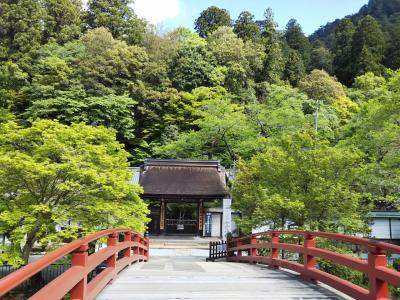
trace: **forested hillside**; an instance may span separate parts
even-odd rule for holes
[[[309,37],[312,42],[321,41],[324,43],[334,56],[334,73],[344,84],[351,84],[353,81],[353,77],[363,71],[383,72],[378,70],[383,66],[389,68],[396,69],[400,68],[400,53],[399,49],[400,31],[400,0],[370,0],[368,4],[362,7],[359,12],[342,19],[338,19],[322,27]],[[366,62],[361,62],[365,65],[359,69],[350,66],[345,72],[346,64],[360,56]],[[364,32],[369,32],[367,36],[358,36],[355,29],[363,19]],[[371,17],[368,23],[364,21],[367,16],[372,16],[379,25],[378,27]],[[349,53],[340,53],[340,47],[348,49]],[[344,61],[342,57],[348,55],[350,61]],[[363,53],[358,50],[365,46],[366,48]],[[359,43],[359,49],[354,46]]]
[[[372,0],[359,14],[321,30],[308,39],[297,20],[290,20],[283,31],[279,31],[272,11],[266,8],[263,20],[256,20],[250,12],[244,11],[233,21],[228,11],[215,7],[207,8],[194,22],[194,28],[177,28],[169,32],[161,32],[136,16],[126,0],[90,0],[84,9],[79,0],[0,0],[0,119],[3,136],[15,122],[22,128],[30,128],[39,119],[57,120],[68,127],[77,122],[114,129],[118,140],[130,154],[130,165],[139,165],[145,158],[220,159],[227,168],[237,168],[237,178],[232,188],[237,206],[243,213],[243,230],[267,221],[280,226],[288,219],[303,227],[336,230],[365,231],[365,212],[374,208],[391,209],[399,206],[400,188],[400,25],[398,0]],[[0,172],[5,168],[8,162],[4,158],[0,163]],[[47,159],[58,162],[49,152]]]

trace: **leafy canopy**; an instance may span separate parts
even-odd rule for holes
[[[76,237],[80,234],[117,226],[125,226],[143,232],[147,221],[148,206],[140,199],[141,187],[128,183],[131,175],[128,169],[128,153],[123,150],[123,146],[115,141],[115,131],[99,127],[93,127],[82,124],[74,124],[70,127],[51,120],[41,120],[33,123],[31,127],[22,128],[13,122],[3,123],[0,127],[0,207],[0,229],[10,241],[9,245],[3,245],[3,252],[0,256],[2,263],[19,264],[28,260],[29,254],[35,242],[40,242],[45,245],[63,238]],[[60,231],[55,230],[60,223],[62,226]]]

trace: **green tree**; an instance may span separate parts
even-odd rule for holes
[[[176,89],[170,88],[160,91],[149,87],[141,83],[132,92],[132,96],[137,102],[134,108],[133,113],[135,117],[135,140],[126,144],[128,149],[132,149],[134,163],[142,163],[145,158],[152,157],[154,152],[155,147],[175,139],[178,133],[194,128],[193,121],[195,119],[194,112],[197,100],[191,94],[183,92],[178,92]]]
[[[202,11],[200,15],[195,21],[195,29],[201,37],[205,38],[220,26],[231,26],[231,20],[229,12],[225,9],[222,9],[215,6],[211,6]]]
[[[278,28],[278,24],[275,20],[274,18],[274,14],[271,8],[267,8],[264,13],[264,20],[261,22],[262,32],[263,37],[267,39],[267,42],[271,42],[269,41],[279,38],[279,33],[277,29]]]
[[[308,66],[308,70],[312,70],[317,69],[324,70],[330,74],[334,73],[333,72],[333,58],[331,53],[329,49],[325,47],[325,45],[321,43],[317,44],[315,44],[311,52],[310,63]]]
[[[359,105],[347,97],[341,97],[337,99],[332,103],[332,107],[335,109],[336,113],[340,120],[340,124],[343,125],[349,123],[354,114],[358,112],[359,110]]]
[[[231,28],[225,26],[221,26],[212,33],[207,39],[208,43],[207,45],[208,51],[212,54],[215,59],[216,63],[220,66],[226,67],[225,81],[224,85],[228,90],[239,98],[243,98],[245,93],[250,89],[257,74],[261,72],[262,68],[262,61],[264,54],[261,46],[250,41],[245,43],[235,34]]]
[[[291,49],[289,49],[285,65],[285,68],[283,72],[283,79],[288,81],[288,82],[294,86],[297,86],[302,79],[304,78],[305,74],[305,69],[304,62],[300,54],[297,50]]]
[[[169,143],[156,148],[155,152],[158,156],[165,157],[187,158],[198,159],[221,159],[225,166],[232,166],[234,162],[240,157],[249,158],[261,147],[263,139],[259,136],[255,126],[246,117],[241,106],[230,102],[227,92],[222,87],[210,88],[201,87],[192,92],[200,101],[196,112],[197,118],[193,123],[197,128],[178,134],[175,140]]]
[[[30,67],[31,71],[31,75],[28,81],[20,90],[19,97],[15,99],[14,110],[19,113],[23,114],[32,102],[56,97],[61,93],[72,90],[75,94],[84,93],[83,85],[81,83],[81,79],[78,73],[80,63],[84,56],[85,48],[79,40],[73,42],[68,42],[64,45],[60,45],[56,43],[48,43],[37,50],[35,57]]]
[[[98,126],[102,125],[108,128],[112,128],[117,131],[119,140],[125,141],[134,138],[135,125],[134,118],[132,111],[135,103],[129,96],[120,96],[110,95],[99,97],[84,97],[84,93],[76,93],[73,91],[66,91],[68,92],[58,93],[57,98],[52,98],[34,101],[27,111],[24,115],[30,121],[42,118],[49,119],[55,119],[67,125],[74,123],[84,122],[89,125]]]
[[[15,121],[16,119],[15,115],[9,110],[8,109],[0,108],[0,124],[11,121]]]
[[[285,59],[283,54],[282,45],[279,35],[278,30],[278,24],[275,22],[273,13],[271,9],[267,9],[264,15],[265,18],[264,23],[264,27],[263,36],[265,40],[265,58],[263,63],[262,80],[265,80],[271,83],[278,83],[282,79],[283,73],[285,66]]]
[[[284,38],[290,48],[296,50],[300,53],[306,67],[308,65],[310,58],[310,44],[308,38],[305,36],[301,27],[295,19],[291,19],[286,26],[284,36]]]
[[[256,124],[259,132],[262,136],[267,138],[281,135],[281,134],[297,132],[303,130],[311,125],[307,123],[306,117],[303,111],[303,105],[308,100],[306,95],[291,87],[286,85],[270,85],[268,84],[262,87],[258,86],[258,93],[260,93],[261,88],[263,89],[262,94],[258,96],[258,101],[247,105],[246,108],[246,114],[249,119]]]
[[[88,7],[85,14],[85,18],[87,29],[93,29],[101,27],[107,28],[112,34],[115,39],[120,39],[125,41],[130,45],[142,44],[145,32],[145,22],[137,17],[130,5],[133,1],[129,0],[89,0],[87,5]]]
[[[216,60],[217,64],[227,66],[234,63],[245,64],[246,62],[245,55],[244,42],[233,32],[232,28],[225,26],[221,26],[215,30],[208,36],[207,41],[207,47],[211,54],[212,53]]]
[[[136,46],[129,46],[123,41],[114,40],[112,36],[108,30],[104,28],[98,28],[88,32],[82,38],[82,42],[85,47],[84,55],[77,68],[77,72],[81,82],[83,84],[88,95],[99,96],[110,94],[123,95],[128,89],[133,81],[140,79],[144,68],[147,63],[148,59],[147,55],[143,48]]]
[[[81,14],[82,4],[80,0],[44,0],[44,7],[47,13],[44,22],[45,22],[43,36],[44,41],[47,42],[52,39],[53,39],[59,43],[63,44],[74,39],[78,38],[81,32],[81,24],[82,26]]]
[[[387,66],[392,69],[395,70],[400,68],[400,17],[397,17],[395,21],[389,30],[389,39],[387,45],[388,45],[387,50],[385,54],[385,66]]]
[[[0,4],[0,60],[6,60],[19,61],[21,67],[25,70],[29,68],[30,60],[29,53],[40,46],[42,35],[42,21],[45,15],[45,11],[37,0],[2,0]]]
[[[69,237],[77,238],[79,234],[96,231],[104,228],[124,226],[143,232],[147,221],[148,210],[146,204],[140,199],[141,187],[129,183],[131,175],[128,170],[127,153],[123,150],[123,146],[115,141],[115,132],[101,127],[97,128],[76,123],[70,127],[51,121],[35,121],[30,128],[19,128],[13,121],[0,125],[0,176],[2,184],[0,186],[0,229],[10,241],[10,245],[3,245],[3,251],[0,255],[2,263],[10,263],[16,265],[27,262],[33,246],[37,241],[43,245],[56,242]],[[57,231],[55,225],[64,224],[64,229]]]
[[[311,99],[322,101],[328,104],[332,104],[336,100],[342,97],[346,97],[343,87],[335,78],[330,76],[326,71],[322,70],[314,70],[302,80],[299,85],[299,89],[308,95]]]
[[[333,49],[334,59],[333,61],[334,65],[334,73],[341,82],[348,85],[352,82],[352,73],[351,69],[352,59],[352,46],[353,36],[355,31],[355,27],[352,22],[349,18],[344,18],[339,24],[335,31],[334,38],[334,45]]]
[[[237,35],[240,38],[244,41],[250,41],[255,42],[259,41],[259,40],[261,36],[261,32],[260,28],[254,19],[254,15],[247,11],[242,11],[244,12],[241,12],[234,24],[233,30]]]
[[[360,103],[368,101],[388,92],[386,79],[384,77],[378,76],[371,72],[368,72],[363,75],[359,76],[354,79],[354,83],[351,89],[348,90],[348,95],[354,102]]]
[[[273,228],[285,228],[288,222],[304,228],[315,230],[343,230],[348,233],[364,229],[363,214],[359,204],[360,196],[353,188],[353,183],[355,179],[355,170],[361,163],[360,152],[353,148],[347,148],[332,147],[326,141],[320,140],[311,134],[303,133],[301,134],[288,135],[273,140],[263,152],[254,156],[251,160],[238,164],[238,171],[234,181],[232,190],[235,200],[235,208],[240,209],[243,215],[242,219],[238,221],[242,229],[248,232],[253,228],[260,226],[269,225]]]
[[[375,74],[382,74],[383,70],[382,60],[383,60],[385,51],[386,43],[384,34],[381,29],[379,23],[371,16],[366,16],[360,20],[353,36],[352,50],[353,70],[353,76],[361,75],[367,72],[372,72]]]
[[[367,99],[363,97],[360,107],[360,112],[353,116],[352,121],[343,129],[341,134],[344,138],[342,143],[346,145],[355,145],[365,152],[367,156],[366,164],[359,174],[359,188],[364,194],[364,202],[374,204],[375,208],[382,209],[386,209],[400,206],[399,199],[400,170],[399,151],[399,147],[400,127],[398,122],[400,114],[400,96],[397,85],[391,86],[390,82],[396,82],[400,76],[395,73],[389,77],[389,80],[382,86],[381,77],[376,78],[372,83],[375,87],[375,91],[367,92],[362,90],[362,94],[366,95]],[[366,83],[366,74],[363,78],[356,78],[357,86],[365,89]],[[371,79],[371,74],[368,74],[368,78]]]
[[[180,90],[189,91],[193,89],[204,85],[208,85],[210,81],[209,76],[213,69],[213,65],[209,53],[205,47],[201,46],[191,47],[188,46],[180,48],[171,62],[169,75],[171,79],[173,87],[174,87]]]
[[[0,108],[15,109],[14,105],[20,101],[23,96],[22,88],[27,84],[29,75],[20,69],[18,65],[10,61],[6,61],[0,65]]]
[[[24,91],[28,98],[29,102],[31,102],[37,99],[44,99],[55,96],[62,91],[70,90],[77,82],[73,78],[73,69],[69,66],[65,60],[54,56],[48,56],[37,60],[33,66],[33,71],[35,72],[31,80],[31,84],[25,86]]]

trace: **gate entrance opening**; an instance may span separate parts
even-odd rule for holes
[[[166,229],[165,227],[166,234],[198,234],[198,203],[167,203],[166,206]]]

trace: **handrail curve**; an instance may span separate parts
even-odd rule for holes
[[[400,246],[383,242],[358,237],[335,233],[313,231],[291,230],[273,230],[252,234],[231,240],[227,242],[227,261],[236,262],[242,262],[266,264],[274,268],[282,267],[300,273],[301,277],[312,282],[320,281],[356,299],[365,300],[390,299],[389,292],[389,284],[400,288],[400,272],[399,272],[388,267],[386,253],[400,254]],[[369,283],[368,289],[362,287],[319,269],[317,265],[317,258],[322,258],[363,273],[367,275]],[[317,247],[316,242],[316,237],[340,241],[365,247],[368,252],[368,259],[364,260],[353,256],[341,254],[327,249]],[[280,255],[280,250],[287,250],[294,253],[298,253],[303,255],[303,263],[295,262],[284,259]],[[303,236],[304,240],[303,245],[285,243],[280,241],[281,235]],[[267,256],[258,255],[261,249],[267,249],[271,250],[271,254]],[[269,237],[270,241],[265,241],[265,237]],[[244,251],[247,255],[242,255]]]
[[[34,300],[45,299],[60,299],[68,293],[71,295],[71,299],[78,300],[94,299],[99,292],[110,282],[114,279],[120,271],[134,262],[141,261],[148,261],[149,255],[149,239],[127,228],[117,228],[113,229],[107,229],[88,235],[82,239],[76,240],[61,247],[49,253],[37,260],[12,273],[0,280],[0,298],[53,263],[67,255],[72,254],[72,259],[71,268],[66,271],[46,285],[28,299]],[[89,244],[104,237],[108,237],[107,246],[90,255],[88,254]],[[87,275],[91,272],[103,261],[106,261],[107,268],[97,276],[89,283],[87,281]],[[124,241],[118,243],[118,237],[120,233],[124,233]],[[124,257],[118,260],[118,253],[122,251]]]

